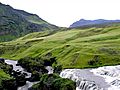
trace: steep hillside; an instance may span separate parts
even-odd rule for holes
[[[77,21],[70,25],[70,28],[81,27],[90,27],[91,26],[92,28],[93,25],[98,27],[100,24],[100,26],[103,25],[103,26],[109,24],[115,23],[119,23],[120,21],[120,20],[105,20],[103,19],[91,20],[79,19],[81,20]]]
[[[3,43],[0,44],[0,57],[17,60],[21,58],[28,57],[39,57],[51,54],[56,57],[58,62],[63,65],[64,68],[77,68],[96,67],[106,65],[111,65],[120,64],[120,24],[112,24],[114,25],[103,27],[105,28],[94,28],[96,27],[85,29],[70,29],[52,33],[50,32],[38,32],[29,34],[25,36],[14,41]]]
[[[1,2],[0,5],[0,41],[9,41],[21,36],[23,36],[29,33],[34,32],[49,30],[54,30],[58,29],[58,27],[51,24],[50,24],[39,17],[37,15],[25,12],[25,11],[13,9],[11,6],[2,4]]]

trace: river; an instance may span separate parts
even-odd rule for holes
[[[120,65],[116,65],[118,66],[106,66],[93,69],[66,69],[61,72],[60,76],[63,78],[68,78],[76,82],[77,83],[77,87],[76,90],[120,90]]]
[[[63,70],[60,74],[60,77],[64,78],[68,78],[76,82],[76,90],[120,90],[120,65],[116,65],[118,66],[106,66],[93,69],[67,69]],[[31,73],[28,72],[20,66],[16,66],[17,62],[18,61],[9,60],[5,60],[5,64],[6,63],[10,65],[13,65],[13,70],[18,70],[24,72],[28,74],[27,78],[31,77]],[[31,82],[27,81],[25,85],[21,87],[18,88],[18,90],[28,90],[28,88],[29,88],[34,84],[39,83],[37,82]],[[48,70],[48,74],[54,73],[53,72],[53,68],[49,66],[47,66],[46,69]]]

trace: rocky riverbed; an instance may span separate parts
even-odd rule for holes
[[[18,64],[17,61],[11,60],[5,60],[5,64],[6,63],[10,65],[13,65],[13,69],[14,71],[18,71],[22,73],[26,73],[26,75],[27,73],[26,78],[30,78],[31,77],[31,73],[27,72],[25,69],[20,66],[16,65]],[[26,84],[24,86],[18,87],[18,90],[28,90],[28,88],[29,88],[33,85],[39,82],[34,82],[26,81]]]

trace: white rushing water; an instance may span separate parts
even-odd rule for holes
[[[66,69],[61,72],[60,75],[63,78],[68,78],[76,82],[76,88],[77,86],[76,90],[120,90],[120,65],[116,65],[118,66],[107,66],[101,67],[94,69]]]
[[[31,73],[28,72],[20,66],[16,66],[17,62],[18,61],[10,60],[5,60],[5,64],[6,63],[10,65],[13,65],[13,70],[18,71],[20,71],[22,73],[26,73],[27,74],[26,78],[30,78],[31,77]],[[28,88],[32,87],[32,85],[39,83],[39,81],[35,82],[26,81],[26,84],[24,86],[18,87],[18,89],[16,90],[28,90]],[[52,74],[54,69],[50,66],[47,66],[46,69],[48,70],[48,74]]]
[[[118,66],[106,66],[93,69],[66,69],[61,72],[60,75],[63,78],[68,78],[76,82],[76,90],[120,90],[120,65],[116,65]],[[13,65],[13,70],[17,71],[18,70],[22,72],[24,72],[28,74],[27,78],[28,77],[31,77],[31,73],[27,72],[20,66],[16,66],[17,62],[18,61],[9,60],[5,60],[6,63],[10,65]],[[39,82],[31,82],[27,81],[26,83],[27,84],[23,86],[18,88],[18,90],[28,90],[28,88],[32,86],[34,84]],[[48,74],[52,74],[53,72],[53,68],[51,66],[47,66],[46,69],[48,70]]]
[[[18,61],[10,60],[5,60],[5,64],[6,63],[10,65],[13,65],[13,70],[17,71],[21,71],[21,73],[26,73],[27,74],[26,78],[27,78],[31,77],[31,73],[30,73],[26,71],[25,72],[25,68],[24,70],[21,66],[16,66],[17,62]],[[18,88],[17,90],[28,90],[28,88],[29,88],[34,84],[39,83],[37,82],[32,82],[26,81],[26,84],[25,85]]]
[[[85,69],[67,69],[63,70],[60,74],[60,76],[63,78],[68,78],[76,82],[76,90],[104,90],[102,89],[98,86],[94,80],[94,78],[97,82],[98,81],[101,79],[102,82],[103,80],[102,79],[98,77],[99,78],[93,77],[96,76],[92,74],[89,70]],[[99,84],[101,83],[100,81]]]
[[[21,71],[21,73],[26,73],[27,74],[26,78],[27,78],[31,77],[31,73],[30,73],[26,71],[25,72],[25,68],[24,70],[21,66],[16,66],[17,62],[18,61],[10,60],[5,60],[5,64],[6,63],[10,65],[13,65],[13,70],[16,71]]]
[[[48,69],[48,74],[52,74],[54,70],[51,66],[47,66],[46,69],[47,71]]]
[[[118,66],[110,66],[100,67],[96,69],[92,69],[91,72],[93,72],[95,75],[103,77],[105,80],[110,86],[108,89],[109,90],[120,90],[120,65],[116,65]]]
[[[29,90],[27,89],[33,86],[33,85],[38,83],[40,82],[32,82],[26,81],[26,84],[25,85],[18,88],[18,90]]]

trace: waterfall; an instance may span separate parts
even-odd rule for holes
[[[116,65],[118,66],[105,66],[93,69],[67,69],[63,70],[60,74],[60,76],[64,78],[68,78],[76,82],[76,88],[77,86],[76,90],[120,90],[120,65]]]
[[[92,71],[95,75],[103,77],[108,84],[111,85],[108,89],[109,90],[120,90],[120,65],[116,65],[118,66],[107,66],[101,67],[91,70],[91,73]]]
[[[98,90],[100,89],[96,86],[95,82],[91,81],[84,80],[80,81],[78,79],[77,83],[76,83],[78,88],[82,90]]]
[[[68,78],[76,82],[76,90],[101,90],[95,83],[94,81],[90,81],[85,79],[86,78],[82,78],[78,75],[80,75],[81,71],[80,69],[66,69],[64,70],[60,73],[60,76],[63,78]]]

